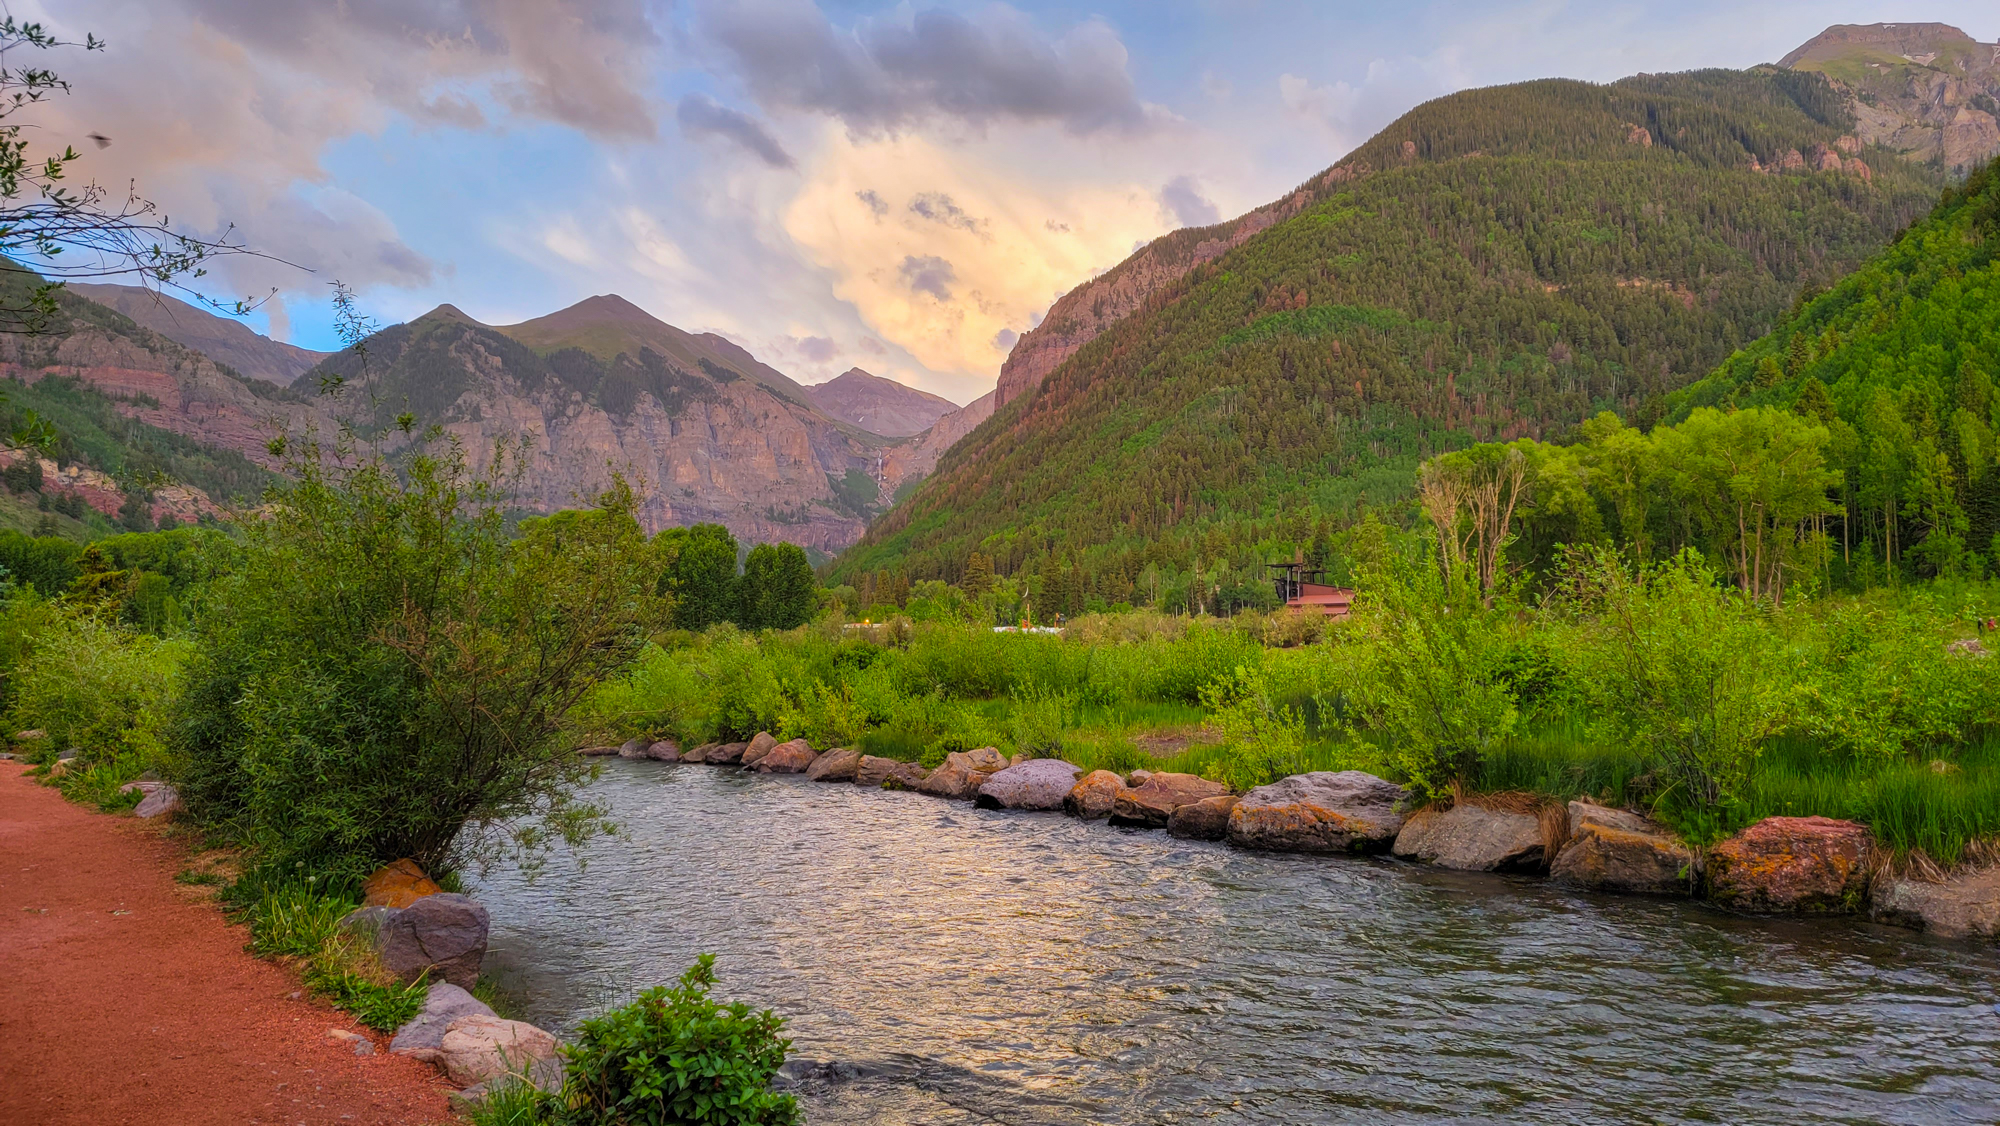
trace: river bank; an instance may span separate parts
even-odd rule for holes
[[[450,1122],[445,1090],[429,1066],[382,1052],[357,1057],[353,1040],[329,1038],[329,1029],[387,1044],[338,1011],[305,999],[295,974],[244,952],[245,931],[226,922],[203,889],[174,882],[187,861],[184,849],[151,824],[90,812],[26,777],[18,763],[0,764],[0,934],[8,968],[0,978],[0,1038],[6,1045],[5,1081],[0,1083],[0,1121],[62,1126],[279,1123],[405,1125]]]

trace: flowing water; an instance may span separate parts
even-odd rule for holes
[[[1819,1123],[2000,1123],[2000,1031],[1993,952],[1857,922],[1791,922],[1737,917],[1691,903],[1582,895],[1529,879],[1450,874],[1391,861],[1261,855],[1051,815],[983,811],[931,798],[702,767],[613,760],[592,793],[611,807],[627,834],[554,859],[536,880],[497,870],[469,888],[493,910],[492,970],[533,1021],[560,1030],[682,972],[698,952],[718,954],[719,994],[788,1015],[795,1060],[826,1063],[799,1083],[809,1123]]]

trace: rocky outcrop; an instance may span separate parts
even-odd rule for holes
[[[1176,808],[1227,793],[1229,787],[1194,775],[1168,772],[1151,772],[1140,786],[1121,788],[1115,795],[1110,815],[1112,824],[1150,828],[1165,828]]]
[[[1087,820],[1109,817],[1119,791],[1126,788],[1124,779],[1111,771],[1097,770],[1084,775],[1065,798],[1063,808],[1068,815]]]
[[[1847,98],[1857,126],[1851,144],[1837,142],[1834,148],[1847,156],[1806,154],[1807,165],[1866,176],[1870,171],[1852,158],[1863,145],[1880,145],[1913,162],[1935,162],[1951,175],[1964,175],[2000,152],[2000,45],[1979,43],[1959,28],[1937,22],[1833,26],[1784,57],[1779,66],[1826,73]]]
[[[817,782],[850,782],[855,779],[861,760],[860,752],[845,748],[835,748],[818,757],[805,772],[808,779]]]
[[[1667,829],[1641,815],[1574,800],[1568,804],[1569,840],[1550,867],[1550,878],[1556,882],[1590,890],[1657,895],[1688,895],[1697,874],[1695,854]]]
[[[1048,811],[1061,809],[1081,773],[1080,768],[1058,759],[1030,759],[994,773],[976,790],[975,803],[978,807]]]
[[[752,769],[760,773],[792,774],[807,772],[819,756],[804,739],[795,739],[774,746],[766,753],[758,757]]]
[[[1882,878],[1875,881],[1870,898],[1870,913],[1876,920],[1920,929],[1943,938],[2000,941],[2000,867],[1958,873],[1937,884],[1911,878]]]
[[[490,920],[484,907],[468,897],[450,892],[428,895],[403,908],[381,907],[363,908],[374,925],[374,949],[384,968],[405,981],[413,981],[428,972],[429,977],[470,989],[476,981],[485,952]]]
[[[915,789],[929,773],[918,763],[875,756],[864,756],[860,758],[854,778],[855,785],[873,788]]]
[[[967,405],[941,417],[919,436],[890,445],[881,451],[881,471],[884,485],[893,492],[909,480],[929,475],[942,454],[993,414],[995,393],[989,392]]]
[[[362,885],[364,906],[375,907],[404,908],[425,897],[442,893],[444,889],[429,878],[414,859],[402,858],[382,867],[369,876]]]
[[[1407,795],[1402,787],[1361,771],[1298,774],[1252,790],[1242,798],[1231,813],[1228,835],[1231,842],[1241,847],[1278,851],[1321,853],[1375,852],[1389,849],[1404,821],[1397,808]]]
[[[1177,806],[1169,817],[1166,827],[1169,835],[1177,838],[1200,840],[1222,840],[1226,838],[1231,813],[1240,799],[1234,795],[1225,795],[1206,798],[1192,804]]]
[[[752,768],[778,745],[778,740],[767,731],[759,731],[750,741],[743,751],[739,760],[741,765],[746,769]]]
[[[1541,819],[1533,814],[1492,809],[1462,801],[1446,811],[1424,810],[1409,816],[1396,836],[1392,850],[1394,855],[1464,871],[1516,872],[1545,870],[1547,863]]]
[[[940,766],[930,772],[914,789],[919,793],[956,800],[973,800],[981,786],[993,775],[1007,768],[1007,761],[995,748],[987,747],[964,752],[951,752]]]
[[[1872,839],[1869,829],[1854,822],[1816,817],[1768,817],[1712,848],[1705,859],[1704,872],[1710,898],[1721,905],[1752,911],[1798,913],[1855,913],[1865,906]]]

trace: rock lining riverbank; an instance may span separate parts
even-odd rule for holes
[[[1957,873],[1938,882],[1891,872],[1864,825],[1820,817],[1768,817],[1709,849],[1694,849],[1644,813],[1578,800],[1559,805],[1516,795],[1506,799],[1471,797],[1447,807],[1411,810],[1405,788],[1359,770],[1294,775],[1239,795],[1208,779],[1167,772],[1089,772],[1059,759],[1006,758],[994,747],[954,753],[933,770],[840,747],[818,753],[801,739],[780,745],[766,732],[746,743],[706,744],[675,755],[641,754],[656,760],[734,766],[754,747],[768,756],[787,749],[783,772],[800,772],[814,782],[849,783],[976,803],[980,807],[1049,812],[1263,851],[1356,856],[1380,855],[1462,871],[1534,876],[1590,892],[1702,898],[1731,910],[1768,915],[1857,915],[1946,937],[2000,940],[2000,868]],[[612,747],[582,753],[620,753]]]

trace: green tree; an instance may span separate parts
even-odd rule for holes
[[[737,573],[738,543],[724,525],[702,524],[689,527],[663,530],[654,541],[664,563],[658,585],[659,592],[673,598],[672,623],[679,628],[699,631],[737,617]]]
[[[975,550],[969,555],[964,575],[959,585],[965,593],[976,598],[989,592],[994,588],[995,576],[991,557]]]
[[[744,572],[738,582],[738,624],[749,629],[793,629],[811,620],[817,608],[817,582],[811,565],[803,549],[790,543],[767,544],[753,546],[746,560]]]

